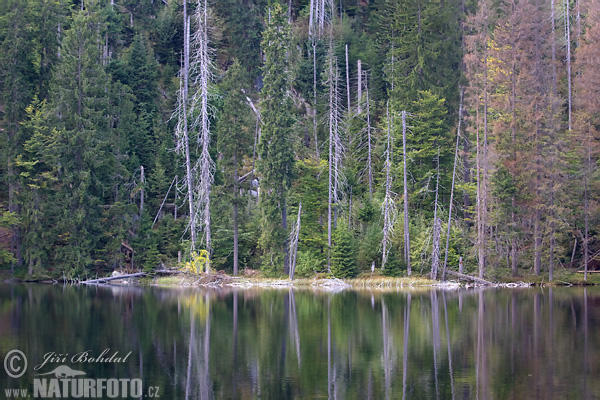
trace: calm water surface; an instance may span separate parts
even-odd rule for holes
[[[141,378],[144,388],[158,387],[161,399],[234,398],[341,398],[377,399],[394,398],[497,399],[508,398],[600,398],[600,292],[599,288],[505,289],[443,291],[427,290],[388,293],[347,291],[336,294],[303,290],[188,290],[128,287],[70,287],[39,285],[0,285],[0,358],[13,349],[20,349],[28,357],[28,369],[20,379],[9,378],[3,369],[0,375],[0,398],[4,398],[4,388],[32,388],[35,377],[64,364],[93,378]],[[87,363],[73,361],[73,356],[86,350],[91,358],[108,349],[126,361]],[[48,363],[35,371],[49,353],[61,354],[63,359]]]

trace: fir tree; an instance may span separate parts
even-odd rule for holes
[[[263,252],[263,268],[271,272],[279,271],[280,266],[283,266],[283,273],[287,273],[287,257],[284,256],[287,233],[287,202],[288,192],[291,185],[294,160],[291,142],[293,122],[291,100],[289,94],[289,73],[290,69],[288,56],[290,35],[290,29],[285,12],[280,4],[274,2],[268,9],[267,26],[263,36],[262,46],[265,56],[263,98],[261,105],[262,132],[259,147],[259,171],[262,176],[261,184],[260,207],[262,211],[262,234],[259,242]]]
[[[239,254],[239,214],[238,209],[241,203],[239,196],[239,171],[242,165],[243,157],[251,154],[251,147],[254,131],[254,123],[250,109],[246,104],[246,94],[248,90],[245,84],[247,80],[246,76],[239,61],[235,60],[228,70],[221,87],[223,94],[223,100],[222,115],[217,125],[217,148],[223,157],[220,166],[225,171],[224,185],[232,195],[231,203],[232,211],[232,218],[227,220],[233,223],[233,271],[234,275],[238,274]],[[225,249],[230,254],[230,248]]]
[[[353,278],[356,274],[356,256],[357,258],[356,244],[353,236],[345,223],[339,223],[338,226],[334,232],[331,254],[331,271],[334,276],[338,278]]]
[[[50,105],[53,122],[59,130],[52,147],[47,150],[54,154],[60,186],[51,200],[57,209],[54,230],[59,242],[56,248],[56,263],[66,268],[66,272],[83,273],[85,268],[95,263],[103,244],[100,240],[102,233],[101,205],[106,204],[107,188],[117,161],[111,148],[112,143],[106,112],[110,84],[101,63],[99,50],[97,46],[100,22],[95,14],[87,15],[80,11],[75,16],[61,46],[61,60],[55,71],[51,86],[52,101]]]

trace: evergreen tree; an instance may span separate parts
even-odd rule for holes
[[[56,141],[50,151],[54,152],[60,188],[55,191],[52,201],[57,209],[54,231],[59,241],[56,251],[55,262],[68,272],[81,273],[97,261],[98,251],[105,246],[100,240],[102,236],[101,206],[108,200],[106,191],[117,161],[111,148],[113,143],[108,126],[107,105],[110,82],[102,66],[100,52],[97,46],[100,24],[97,15],[80,12],[75,15],[61,46],[61,59],[56,69],[50,86],[52,101],[49,105],[52,111],[52,120],[58,130]]]
[[[410,161],[411,182],[410,186],[412,190],[414,198],[410,205],[419,209],[425,207],[424,212],[430,207],[432,198],[431,193],[435,191],[436,160],[439,149],[439,162],[441,170],[440,184],[442,188],[450,188],[453,153],[453,144],[446,118],[447,114],[444,100],[427,89],[427,91],[418,91],[416,99],[412,102],[413,118],[411,118],[411,127],[407,133],[407,154]],[[396,139],[396,143],[401,143],[401,137]]]
[[[331,271],[334,276],[338,278],[353,278],[356,274],[356,259],[357,255],[356,248],[356,244],[353,236],[345,223],[339,223],[338,226],[334,232],[331,254]]]
[[[38,77],[35,65],[34,51],[35,43],[29,27],[33,22],[33,16],[28,7],[24,7],[21,1],[5,1],[0,4],[0,106],[2,110],[0,122],[2,126],[0,133],[0,171],[7,171],[1,175],[8,191],[8,207],[10,212],[16,213],[18,209],[16,195],[18,188],[14,165],[14,158],[20,151],[25,138],[20,133],[21,129],[20,124],[25,115],[25,110],[32,98],[34,86]],[[20,231],[16,225],[12,227],[11,251],[15,254],[16,263],[21,263],[19,239]]]
[[[263,268],[270,273],[281,272],[287,274],[287,257],[284,256],[287,233],[287,202],[288,192],[291,185],[294,160],[292,146],[293,111],[289,91],[289,47],[290,29],[285,12],[280,4],[272,3],[268,8],[267,26],[263,35],[262,46],[265,55],[263,95],[264,99],[261,103],[262,132],[259,147],[259,171],[262,176],[261,184],[260,205],[262,213],[262,233],[259,244],[263,251]],[[279,270],[283,265],[283,271]]]
[[[246,94],[248,90],[245,84],[247,81],[246,76],[239,61],[235,60],[228,70],[225,78],[221,86],[223,97],[222,115],[217,125],[217,149],[223,156],[220,165],[225,174],[224,183],[228,191],[233,196],[227,196],[231,203],[232,211],[232,219],[226,218],[232,222],[233,240],[233,271],[234,275],[238,274],[239,254],[239,231],[240,221],[239,206],[243,203],[239,195],[240,187],[239,183],[240,171],[244,157],[251,154],[251,146],[254,134],[254,119],[250,108],[246,104]],[[230,253],[230,249],[226,248],[227,253]]]

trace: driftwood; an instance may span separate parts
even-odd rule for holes
[[[112,276],[101,278],[83,281],[79,283],[83,284],[95,284],[102,283],[113,280],[125,279],[134,277],[138,277],[147,275],[147,273],[145,272],[138,272],[140,273],[127,274],[116,276]]]
[[[459,273],[448,269],[447,271],[446,269],[446,273],[456,276],[459,278],[466,280],[470,280],[479,283],[487,285],[493,285],[493,283],[485,280],[483,279],[468,275]]]

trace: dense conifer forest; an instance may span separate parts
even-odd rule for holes
[[[0,0],[0,173],[1,235],[0,263],[18,275],[79,277],[117,268],[153,270],[191,261],[203,268],[237,274],[247,269],[260,270],[265,276],[330,274],[347,278],[373,269],[392,276],[419,274],[442,278],[447,267],[486,277],[532,274],[553,278],[554,272],[598,267],[599,188],[598,147],[600,120],[600,1],[512,0],[309,0]]]

